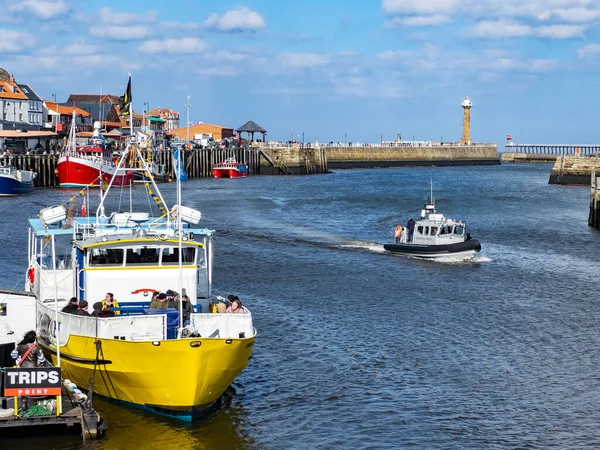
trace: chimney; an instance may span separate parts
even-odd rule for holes
[[[14,75],[12,74],[11,73],[10,82],[12,84],[16,84],[15,81]]]

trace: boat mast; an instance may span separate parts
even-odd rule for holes
[[[181,178],[182,172],[181,163],[181,154],[182,148],[176,150],[177,152],[177,164],[176,168],[177,186],[177,194],[178,228],[179,262],[179,325],[180,331],[183,327],[183,306],[182,273],[182,239],[181,202]],[[185,105],[187,111],[188,133],[188,146],[189,144],[189,112],[191,104],[190,101],[190,97],[188,94]]]
[[[58,307],[58,286],[56,266],[56,256],[55,235],[52,235],[51,244],[52,260],[52,264],[54,280],[54,293],[55,299],[54,303],[55,313],[55,322],[54,326],[55,338],[55,343],[57,359],[57,365],[60,369],[61,365],[60,344],[60,335]],[[56,407],[57,409],[57,413],[60,414],[62,409],[61,400],[61,396],[58,396]]]

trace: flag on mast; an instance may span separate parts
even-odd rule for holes
[[[129,76],[128,83],[124,95],[119,97],[119,103],[120,111],[121,115],[130,115],[130,108],[132,99],[131,90],[131,76]]]

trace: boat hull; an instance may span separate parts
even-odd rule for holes
[[[57,176],[59,180],[59,187],[64,188],[76,188],[92,186],[100,186],[101,182],[109,183],[115,171],[115,168],[103,163],[100,158],[94,159],[82,158],[71,156],[62,156],[58,161],[56,171]],[[128,185],[133,179],[133,172],[128,172],[115,178],[114,185]]]
[[[481,250],[481,245],[479,241],[474,239],[470,239],[463,242],[451,244],[435,245],[426,245],[407,243],[384,244],[384,249],[391,252],[422,258],[434,259],[444,257],[451,257],[459,259],[466,259],[474,257],[476,253]]]
[[[0,176],[0,196],[13,196],[25,194],[28,194],[34,191],[34,181],[22,182],[13,177],[9,176]]]
[[[116,400],[188,421],[201,416],[211,409],[234,380],[247,365],[254,345],[254,337],[241,339],[196,338],[147,342],[126,341],[100,338],[101,350],[96,361],[96,338],[76,335],[71,335],[65,345],[60,348],[61,366],[75,384],[87,390],[97,362],[93,392]],[[49,344],[43,344],[45,350],[57,365],[56,351]]]
[[[232,168],[223,168],[215,167],[212,169],[213,177],[218,178],[238,178],[247,177],[248,173],[247,168],[245,170],[244,167]]]

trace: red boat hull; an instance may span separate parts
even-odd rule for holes
[[[240,178],[245,177],[249,174],[246,172],[240,172],[239,170],[228,168],[229,169],[221,168],[213,168],[212,171],[214,177],[217,178]]]
[[[59,187],[64,188],[77,188],[91,186],[100,186],[101,182],[101,176],[104,183],[109,183],[115,171],[115,167],[111,165],[104,163],[99,157],[92,159],[69,156],[62,156],[58,161],[56,169],[56,173],[59,181]],[[126,185],[133,181],[133,173],[129,171],[115,178],[113,185]]]

